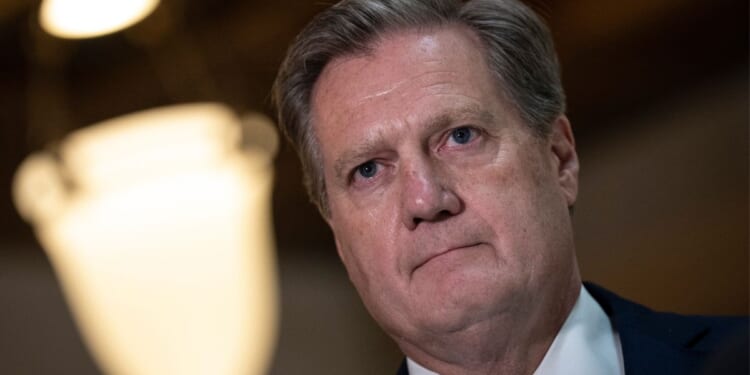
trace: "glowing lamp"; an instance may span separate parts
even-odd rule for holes
[[[275,342],[278,316],[276,277],[271,218],[272,161],[277,147],[277,135],[266,118],[256,116],[241,120],[226,107],[216,104],[192,104],[150,110],[110,120],[72,133],[60,143],[56,153],[41,152],[28,157],[19,168],[14,181],[14,198],[19,211],[32,225],[53,266],[84,341],[103,370],[112,374],[257,374],[266,372]]]
[[[43,29],[53,35],[64,38],[90,38],[115,32],[126,28],[136,23],[146,17],[155,9],[159,2],[158,0],[43,0],[40,10],[40,22]]]

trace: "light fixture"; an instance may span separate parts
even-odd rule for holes
[[[74,39],[95,37],[115,32],[131,26],[144,18],[152,12],[158,4],[159,0],[43,0],[40,9],[40,23],[44,30],[55,36]]]
[[[33,154],[22,163],[14,180],[14,198],[19,211],[32,225],[53,266],[85,342],[103,371],[113,374],[265,374],[275,343],[278,319],[276,275],[271,216],[272,162],[278,141],[276,133],[266,118],[255,115],[242,120],[223,105],[206,103],[159,108],[116,118],[72,133],[61,142],[56,153],[44,152]]]

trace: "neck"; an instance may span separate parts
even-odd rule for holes
[[[408,341],[402,338],[395,339],[402,350],[409,358],[442,375],[460,374],[464,375],[497,374],[532,374],[541,362],[580,294],[581,282],[580,277],[576,271],[569,282],[560,283],[564,286],[551,295],[529,297],[528,304],[519,304],[533,307],[504,312],[489,319],[472,324],[454,332],[447,333],[443,332],[431,334],[416,341]]]

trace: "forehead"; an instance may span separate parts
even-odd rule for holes
[[[494,81],[487,67],[483,46],[474,32],[460,24],[422,29],[406,29],[385,34],[373,42],[370,50],[365,53],[346,55],[333,59],[325,68],[314,86],[311,101],[312,115],[315,123],[324,125],[337,117],[345,116],[349,122],[368,113],[363,108],[398,100],[412,88],[425,87],[434,91],[448,88],[448,82],[465,81],[481,82],[494,92]]]

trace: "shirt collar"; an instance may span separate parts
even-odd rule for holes
[[[624,375],[624,366],[619,338],[604,311],[582,285],[578,300],[554,340],[534,374],[535,375],[568,374],[581,374]]]

